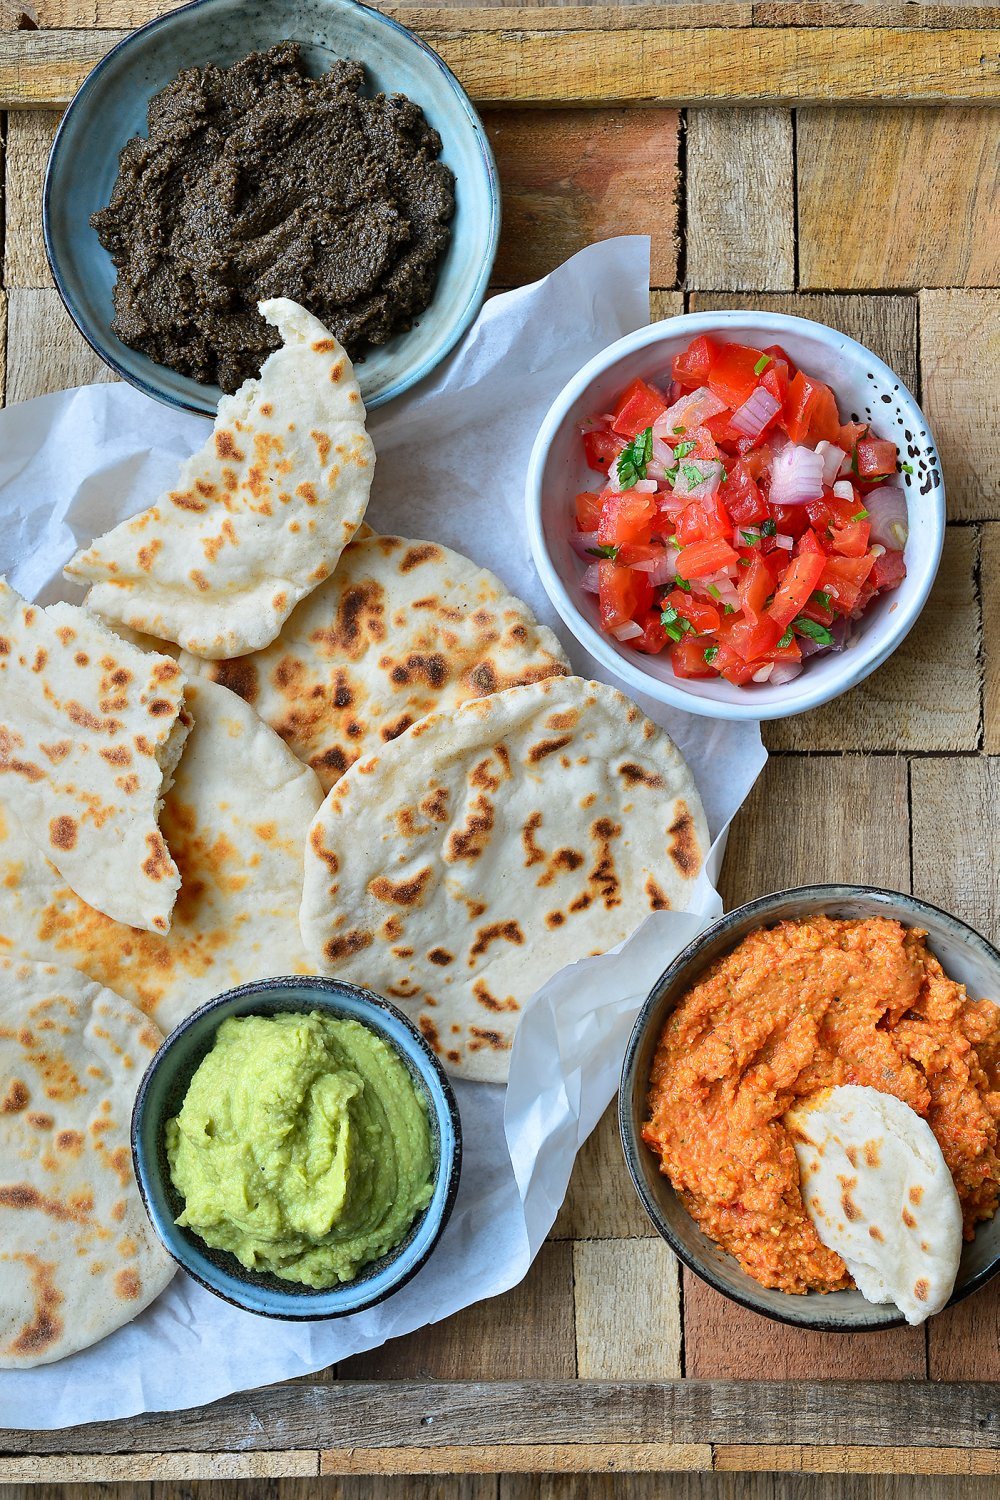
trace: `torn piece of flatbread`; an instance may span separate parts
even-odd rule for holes
[[[784,1123],[790,1129],[799,1166],[802,1200],[823,1244],[841,1256],[862,1295],[871,1303],[895,1303],[909,1324],[918,1324],[945,1306],[954,1288],[962,1247],[962,1212],[957,1192],[940,1147],[929,1125],[901,1099],[868,1086],[842,1085],[819,1092],[785,1114]]]
[[[207,663],[187,654],[180,659],[186,672],[205,675],[241,694],[317,774],[326,790],[358,759],[375,751],[429,713],[521,684],[570,673],[569,663],[555,635],[491,573],[460,554],[438,543],[371,534],[354,538],[331,577],[297,606],[275,641],[262,651],[227,662]]]
[[[197,656],[212,659],[231,658],[269,645],[296,604],[332,573],[343,550],[364,519],[374,467],[374,450],[365,429],[365,410],[350,359],[318,319],[286,298],[260,303],[261,313],[280,330],[284,345],[268,357],[260,376],[220,401],[214,429],[205,446],[183,465],[177,485],[147,510],[122,523],[78,553],[65,568],[67,578],[90,585],[86,605],[105,619],[180,645]]]
[[[0,579],[0,794],[12,800],[28,833],[76,893],[91,906],[123,924],[165,934],[181,880],[158,824],[160,807],[192,722],[184,707],[184,675],[173,658],[144,652],[120,638],[83,608],[60,602],[44,608],[27,602]]]

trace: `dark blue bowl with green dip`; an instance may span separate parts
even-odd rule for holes
[[[460,1119],[453,1091],[437,1058],[413,1024],[395,1007],[368,990],[327,978],[296,976],[243,985],[202,1006],[168,1036],[140,1082],[133,1111],[131,1140],[137,1183],[152,1225],[172,1259],[207,1289],[246,1311],[291,1321],[343,1317],[380,1303],[412,1278],[432,1253],[449,1219],[458,1189],[462,1152]]]

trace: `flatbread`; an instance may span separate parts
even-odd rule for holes
[[[460,554],[435,543],[371,534],[350,543],[333,576],[299,604],[274,642],[263,651],[228,662],[206,663],[186,654],[181,660],[185,671],[204,674],[241,694],[317,774],[326,790],[360,757],[374,752],[426,714],[520,684],[570,672],[569,663],[554,633],[537,623],[527,606],[509,593],[497,577]]]
[[[683,904],[709,848],[706,822],[692,775],[672,741],[619,692],[601,683],[563,676],[519,687],[423,719],[376,754],[356,763],[330,791],[309,833],[301,923],[308,955],[319,971],[368,985],[399,1004],[417,1023],[446,1066],[460,1076],[497,1082],[506,1078],[513,1035],[524,1003],[555,971],[573,960],[604,951],[629,936],[649,912]]]
[[[962,1247],[962,1212],[957,1192],[939,1145],[927,1122],[899,1098],[867,1086],[844,1085],[821,1091],[783,1117],[792,1134],[799,1167],[803,1201],[822,1243],[841,1256],[864,1298],[878,1304],[895,1303],[909,1324],[918,1324],[945,1306],[954,1288]]]
[[[195,723],[164,806],[162,824],[183,878],[169,934],[162,936],[128,930],[81,902],[31,844],[12,804],[0,804],[0,952],[75,966],[140,1007],[166,1032],[208,999],[238,984],[269,976],[308,972],[297,919],[302,887],[303,849],[309,825],[323,798],[317,779],[239,697],[210,682],[189,683],[186,700]]]
[[[287,298],[260,303],[261,313],[280,331],[285,345],[267,358],[260,377],[220,400],[214,431],[204,447],[182,466],[177,487],[163,495],[153,507],[122,523],[75,556],[64,571],[70,580],[91,584],[86,605],[103,618],[178,644],[206,659],[230,658],[269,645],[297,603],[329,575],[364,517],[374,466],[374,450],[365,430],[365,410],[351,363],[341,346],[317,319]]]
[[[54,1361],[100,1340],[141,1312],[166,1287],[176,1268],[149,1226],[134,1177],[130,1145],[131,1112],[139,1080],[163,1036],[141,1011],[73,969],[0,958],[0,1368],[24,1368]]]
[[[181,879],[157,823],[163,797],[192,722],[184,710],[184,676],[173,658],[145,653],[123,641],[81,607],[59,602],[46,608],[28,603],[0,578],[0,796],[14,801],[26,829],[73,889],[83,900],[116,920],[149,931],[166,933]]]

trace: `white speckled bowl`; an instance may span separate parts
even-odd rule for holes
[[[880,359],[846,335],[810,320],[763,312],[727,311],[669,318],[624,337],[592,359],[561,391],[544,418],[532,451],[526,485],[527,522],[533,559],[549,598],[568,628],[595,658],[635,690],[688,712],[724,719],[769,720],[796,714],[823,704],[859,683],[885,661],[911,628],[926,601],[940,561],[945,522],[945,496],[938,458],[926,420],[906,387]],[[877,434],[898,442],[902,457],[913,465],[913,476],[903,475],[911,530],[905,552],[907,577],[899,588],[871,605],[860,624],[860,638],[845,651],[808,659],[802,673],[789,684],[737,687],[721,679],[685,681],[674,676],[668,655],[648,656],[616,641],[599,628],[596,598],[579,587],[585,565],[571,547],[576,492],[594,487],[596,477],[583,461],[579,424],[610,407],[623,388],[636,376],[661,381],[674,356],[699,334],[760,346],[779,342],[803,369],[830,383],[844,419],[870,419]]]

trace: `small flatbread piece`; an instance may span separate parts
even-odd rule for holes
[[[131,1113],[138,1082],[163,1037],[147,1017],[119,996],[72,969],[0,958],[0,1368],[24,1368],[54,1361],[96,1342],[139,1314],[167,1285],[176,1269],[149,1225],[134,1177],[130,1145]]]
[[[709,848],[705,818],[692,775],[670,738],[615,688],[575,677],[557,677],[466,703],[453,712],[427,716],[376,754],[358,762],[333,786],[309,832],[301,923],[308,955],[319,971],[369,986],[399,1004],[416,1022],[447,1068],[460,1076],[498,1082],[506,1077],[512,1040],[523,1005],[564,964],[607,950],[629,936],[649,912],[683,905]]]
[[[260,303],[260,311],[280,332],[285,344],[266,360],[260,377],[221,399],[211,438],[182,468],[177,485],[147,510],[122,523],[77,554],[64,570],[68,579],[91,584],[86,605],[105,619],[180,645],[197,656],[214,659],[237,656],[269,645],[298,601],[330,575],[364,517],[374,468],[374,451],[365,429],[365,410],[350,359],[319,320],[286,298]]]
[[[334,575],[299,604],[274,642],[263,651],[222,663],[205,663],[188,654],[181,658],[185,671],[207,675],[246,698],[301,759],[314,768],[326,791],[356,760],[379,749],[425,715],[517,685],[569,673],[569,663],[556,637],[492,574],[456,552],[435,543],[372,534],[354,539],[341,558]]]
[[[192,723],[184,708],[184,675],[172,657],[146,653],[121,639],[81,607],[59,602],[46,608],[28,603],[0,578],[0,795],[14,802],[25,827],[75,892],[94,908],[132,927],[166,933],[181,878],[157,823],[162,801]]]
[[[309,972],[298,927],[305,836],[323,797],[318,780],[240,698],[211,682],[189,683],[186,702],[195,723],[164,806],[162,823],[183,878],[169,934],[162,936],[129,930],[80,901],[29,840],[12,804],[0,801],[0,952],[74,966],[125,997],[169,1030],[207,1000],[239,984],[276,975]]]
[[[867,1086],[845,1085],[822,1091],[787,1113],[783,1119],[792,1134],[799,1169],[803,1201],[823,1244],[840,1255],[861,1292],[870,1303],[895,1303],[909,1324],[919,1324],[945,1306],[954,1288],[962,1247],[962,1212],[957,1192],[939,1145],[926,1121],[900,1099]]]

